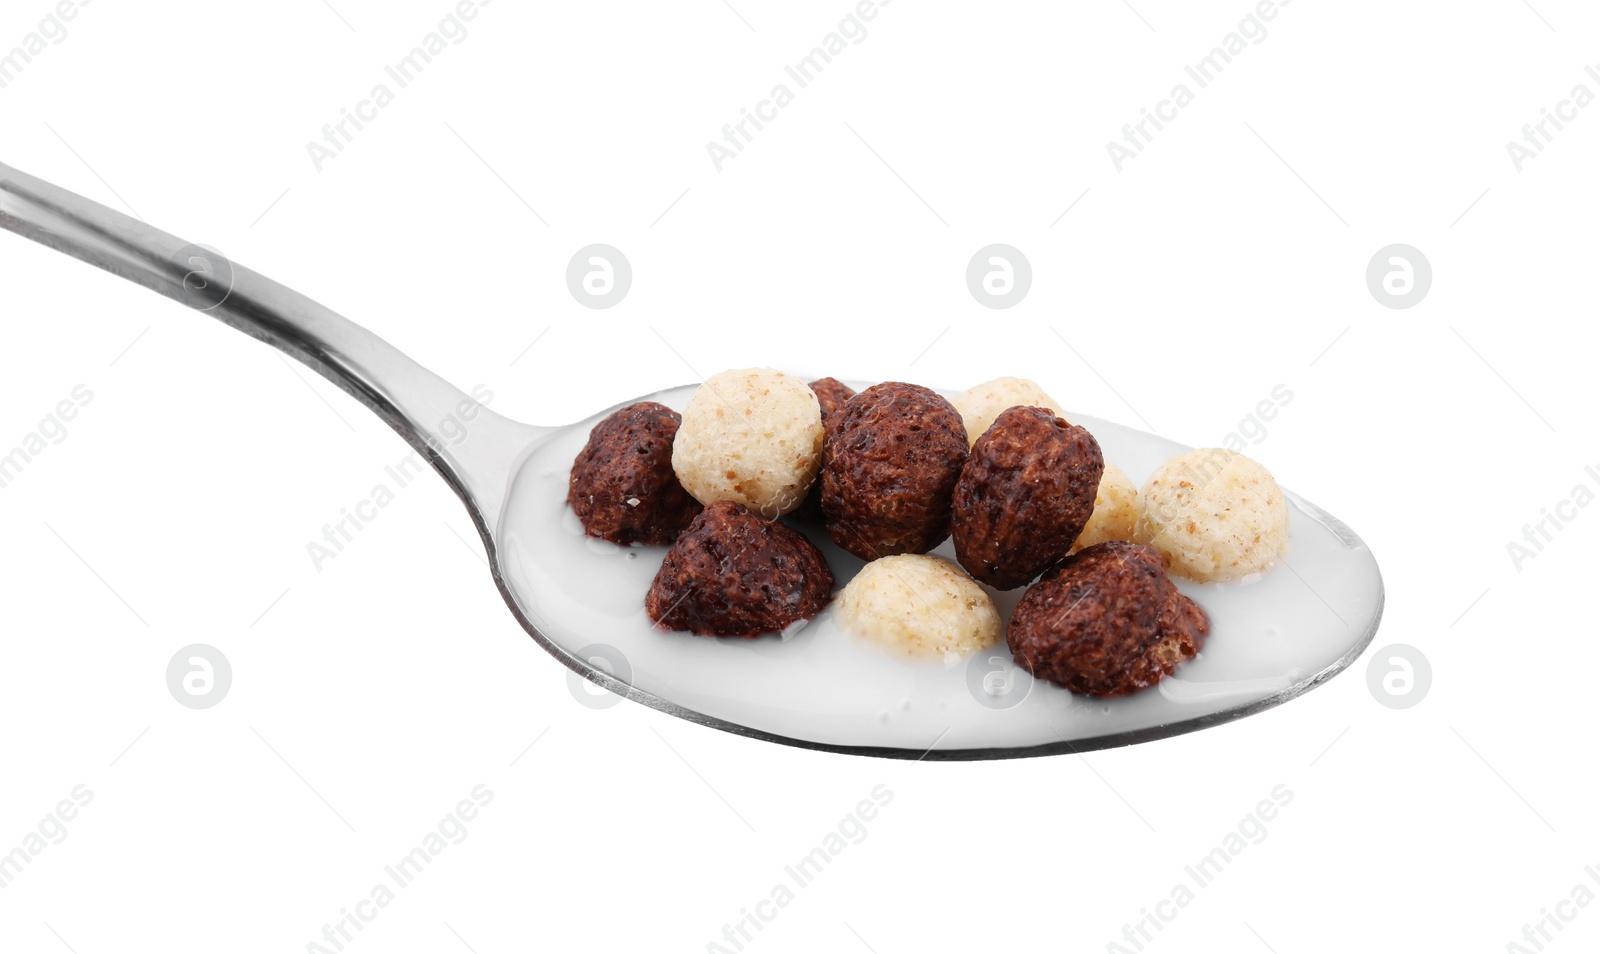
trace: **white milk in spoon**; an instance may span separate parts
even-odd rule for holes
[[[836,746],[939,750],[1013,748],[1066,743],[1088,749],[1130,734],[1197,720],[1212,721],[1293,692],[1347,664],[1371,636],[1382,606],[1382,584],[1373,556],[1349,531],[1287,493],[1293,542],[1287,560],[1244,582],[1177,585],[1209,613],[1213,629],[1200,654],[1156,687],[1130,697],[1106,700],[1073,694],[1014,666],[1004,642],[971,660],[950,663],[900,656],[841,630],[831,608],[789,633],[750,640],[703,637],[656,629],[642,603],[667,548],[622,547],[587,537],[565,501],[571,464],[602,415],[559,433],[532,451],[517,477],[499,533],[503,577],[523,611],[545,637],[574,657],[593,643],[614,647],[628,662],[626,680],[637,689],[701,714],[795,740]],[[1107,460],[1119,464],[1137,485],[1165,459],[1188,448],[1114,423],[1072,415],[1096,436]],[[841,589],[864,563],[831,543],[821,528],[795,524],[822,549]],[[694,391],[692,385],[644,397],[681,411]],[[991,592],[1004,620],[1024,591]],[[948,540],[933,553],[954,560]]]

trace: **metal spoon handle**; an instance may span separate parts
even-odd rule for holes
[[[544,431],[496,415],[377,336],[301,294],[231,261],[216,251],[180,239],[74,193],[0,164],[0,226],[209,314],[305,363],[368,407],[425,456],[489,528],[496,526],[508,482],[520,453]]]

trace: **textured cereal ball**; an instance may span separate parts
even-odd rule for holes
[[[973,447],[952,495],[952,540],[958,561],[977,581],[1007,591],[1024,585],[1064,557],[1092,514],[1096,491],[1103,474],[1103,455],[1097,441],[1086,429],[1072,425],[1044,408],[1017,406],[1004,410]]]
[[[820,612],[829,600],[835,580],[821,552],[801,533],[732,501],[719,501],[702,510],[668,552],[644,599],[647,613],[660,628],[711,636],[750,638],[781,631]]]
[[[1002,412],[1013,406],[1043,407],[1065,420],[1066,415],[1060,406],[1032,380],[1013,377],[1002,377],[973,387],[952,399],[952,403],[961,415],[970,447],[988,429]]]
[[[1198,653],[1211,628],[1206,611],[1178,591],[1163,569],[1163,555],[1147,546],[1115,540],[1088,548],[1066,559],[1028,589],[1011,614],[1006,637],[1016,663],[1036,677],[1059,683],[1071,691],[1099,697],[1123,696],[1152,686]]]
[[[848,400],[856,394],[855,390],[832,377],[827,377],[809,383],[810,388],[817,396],[824,426],[824,443],[830,419]],[[813,523],[820,524],[824,522],[824,515],[821,506],[821,489],[822,481],[820,475],[802,502],[792,513],[794,518]]]
[[[1262,570],[1287,552],[1289,545],[1289,515],[1284,495],[1269,471],[1254,460],[1218,447],[1191,451],[1168,460],[1155,471],[1140,492],[1138,536],[1165,554],[1174,573],[1201,582],[1235,579]]]
[[[841,626],[856,635],[908,656],[943,659],[949,653],[961,658],[998,643],[1002,634],[1001,618],[987,592],[958,567],[942,559],[924,555],[905,554],[886,557],[867,563],[836,598],[836,610]]]
[[[672,543],[701,510],[701,505],[684,490],[675,476],[671,463],[672,448],[681,416],[656,402],[642,402],[618,410],[596,425],[571,468],[567,501],[582,524],[587,535],[619,544],[663,545]]]
[[[821,503],[829,536],[842,548],[865,560],[905,553],[927,553],[950,535],[953,491],[969,452],[959,415],[946,399],[925,387],[899,382],[884,382],[855,395],[829,418],[823,454]]]
[[[1097,490],[1092,515],[1069,552],[1074,553],[1096,544],[1111,541],[1134,541],[1137,537],[1139,490],[1121,469],[1108,461]]]
[[[672,465],[680,483],[703,505],[726,499],[742,504],[770,519],[788,513],[800,504],[817,476],[824,431],[817,397],[801,379],[769,369],[746,369],[717,373],[697,390],[686,408],[673,446]]]

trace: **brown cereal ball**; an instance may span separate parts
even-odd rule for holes
[[[642,402],[616,411],[594,427],[584,448],[575,459],[570,475],[567,502],[579,518],[587,535],[619,544],[669,545],[703,508],[680,484],[671,467],[672,446],[681,421],[678,413],[656,402]]]
[[[823,419],[826,420],[829,415],[841,408],[852,397],[857,393],[847,385],[830,376],[812,382],[808,385],[818,399]]]
[[[684,630],[700,635],[751,638],[780,631],[801,620],[811,619],[827,605],[835,581],[820,551],[802,534],[732,501],[719,501],[705,508],[669,550],[647,594],[645,604],[649,617],[665,630]]]
[[[1090,518],[1104,466],[1101,450],[1093,435],[1042,408],[1020,405],[1003,411],[973,446],[954,491],[952,533],[958,561],[976,580],[1002,590],[1020,587],[1063,558]]]
[[[1041,407],[1054,413],[1057,417],[1066,418],[1065,410],[1035,382],[1029,379],[1012,377],[1002,377],[972,387],[953,398],[952,403],[961,415],[968,437],[969,445],[976,442],[1002,412],[1011,407],[1022,406]]]
[[[1140,493],[1139,537],[1167,555],[1174,573],[1201,582],[1236,579],[1266,569],[1288,551],[1290,540],[1289,514],[1285,498],[1271,473],[1258,462],[1220,447],[1190,451],[1168,460],[1153,473]]]
[[[800,379],[768,368],[726,371],[710,377],[689,400],[672,452],[672,465],[684,488],[705,505],[722,499],[742,503],[773,520],[797,507],[812,485],[818,471],[823,432],[818,398]]]
[[[842,407],[857,392],[831,376],[810,383],[809,387],[817,396],[823,421],[825,441],[830,416]],[[813,483],[810,491],[800,505],[792,514],[795,518],[819,524],[824,521],[820,502],[821,494],[821,482],[820,478]]]
[[[926,387],[890,381],[873,387],[851,398],[834,417],[824,446],[822,503],[828,535],[842,548],[866,560],[902,553],[926,553],[944,540],[950,533],[951,495],[967,457],[968,446],[959,415],[947,400]]]
[[[1107,462],[1095,498],[1093,511],[1088,522],[1071,547],[1073,553],[1098,543],[1114,540],[1137,541],[1138,509],[1139,489],[1116,464]]]
[[[1151,547],[1118,541],[1095,545],[1068,558],[1027,591],[1010,617],[1007,638],[1016,662],[1037,677],[1057,683],[1074,692],[1102,697],[1121,696],[1152,686],[1198,652],[1209,631],[1209,620],[1203,609],[1180,593],[1164,571],[1162,556]]]

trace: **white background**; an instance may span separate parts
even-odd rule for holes
[[[846,0],[537,5],[498,0],[321,173],[305,150],[452,9],[444,0],[309,0],[255,6],[98,0],[0,93],[1,160],[211,246],[349,315],[513,418],[552,424],[726,367],[772,364],[797,373],[961,387],[1005,373],[1037,378],[1071,410],[1144,426],[1190,444],[1217,444],[1279,383],[1295,395],[1250,453],[1365,536],[1384,567],[1389,608],[1374,647],[1409,643],[1432,660],[1433,689],[1415,709],[1381,707],[1366,688],[1366,662],[1290,706],[1197,735],[1097,754],[989,764],[911,764],[802,752],[706,730],[630,703],[597,711],[574,701],[563,669],[524,635],[491,585],[461,506],[440,481],[418,481],[319,573],[305,550],[409,448],[336,388],[217,322],[12,236],[0,236],[0,450],[16,445],[79,383],[94,399],[0,494],[5,620],[0,637],[0,853],[19,845],[77,784],[94,799],[0,895],[0,948],[40,951],[302,951],[480,783],[495,799],[348,951],[705,950],[878,784],[894,799],[746,951],[1105,950],[1280,783],[1294,801],[1146,950],[1499,951],[1568,895],[1600,858],[1591,788],[1594,549],[1600,518],[1588,508],[1519,572],[1505,546],[1592,477],[1596,159],[1600,106],[1590,106],[1519,174],[1504,147],[1600,65],[1600,13],[1576,0],[1294,3],[1121,174],[1105,150],[1252,9],[1248,2],[895,3],[720,174],[704,150],[851,9]],[[993,241],[1017,245],[1033,262],[1033,291],[1010,311],[980,308],[963,285],[967,258]],[[568,257],[593,241],[620,247],[634,264],[633,291],[610,311],[581,308],[563,283]],[[1363,279],[1374,251],[1397,241],[1423,249],[1435,271],[1431,294],[1408,311],[1380,306]],[[227,653],[235,682],[215,709],[181,708],[164,683],[172,653],[199,641]],[[35,29],[51,1],[5,0],[0,52]],[[1600,908],[1569,907],[1562,951],[1600,941]]]

